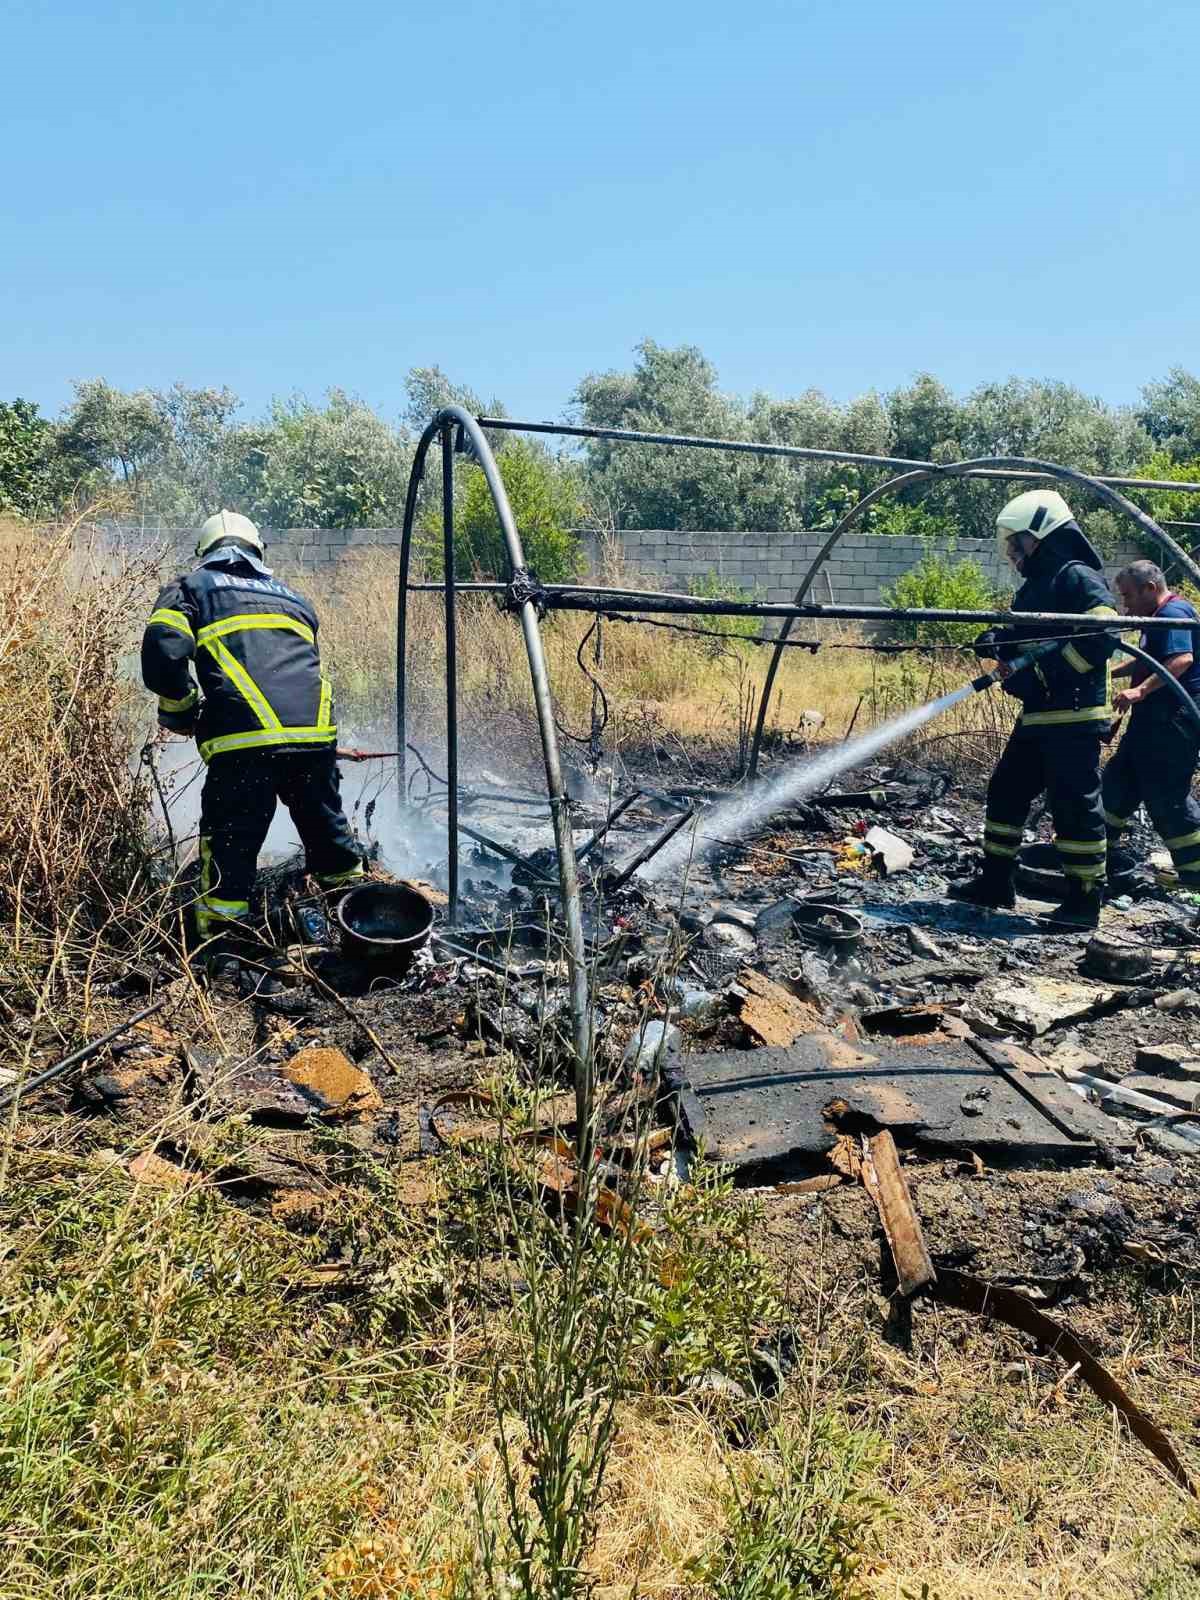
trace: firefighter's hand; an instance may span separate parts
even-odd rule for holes
[[[997,660],[993,670],[993,674],[998,681],[1003,681],[1011,676],[1013,669],[1008,663]]]
[[[1120,689],[1113,699],[1113,709],[1118,715],[1122,715],[1144,698],[1144,689],[1140,686]]]

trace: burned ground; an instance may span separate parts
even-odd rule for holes
[[[960,1052],[1014,1040],[1053,1070],[1074,1065],[1117,1085],[1173,1045],[1185,1068],[1200,1039],[1192,910],[1163,895],[1105,909],[1104,933],[1145,953],[1136,981],[1099,973],[1089,937],[1045,930],[1035,900],[996,917],[950,905],[944,889],[968,868],[980,821],[980,800],[926,769],[890,766],[855,775],[866,802],[809,803],[734,847],[699,839],[686,881],[589,901],[589,932],[603,958],[595,990],[610,1092],[635,1097],[666,1136],[649,1155],[643,1212],[651,1229],[688,1168],[677,1119],[692,1063],[721,1056],[751,1068],[807,1036],[839,1040],[849,1054]],[[309,1272],[338,1274],[362,1259],[345,1221],[386,1171],[399,1207],[422,1219],[473,1156],[444,1129],[496,1137],[496,1112],[462,1104],[439,1133],[430,1118],[443,1096],[478,1090],[514,1129],[539,1120],[536,1087],[557,1093],[554,1121],[569,1141],[575,1131],[555,1031],[563,1026],[561,973],[535,927],[547,917],[540,894],[481,848],[466,863],[468,922],[534,927],[517,949],[500,933],[480,948],[525,969],[518,978],[438,950],[401,977],[365,977],[334,954],[309,950],[278,994],[221,1001],[168,972],[168,1010],[78,1072],[21,1102],[12,1127],[13,1161],[60,1154],[98,1171],[151,1149],[165,1167],[134,1172],[144,1185],[199,1182],[232,1207],[302,1240]],[[878,1481],[896,1510],[862,1572],[874,1592],[1076,1594],[1097,1559],[1109,1564],[1093,1594],[1194,1593],[1194,1533],[1183,1499],[1122,1429],[1108,1435],[1104,1411],[1051,1350],[1009,1330],[921,1300],[900,1311],[878,1215],[857,1181],[809,1193],[795,1188],[831,1169],[818,1149],[791,1163],[736,1172],[731,1206],[748,1206],[752,1247],[778,1287],[754,1327],[758,1365],[723,1375],[714,1356],[701,1374],[666,1384],[680,1438],[697,1406],[744,1448],[746,1417],[769,1394],[816,1397],[888,1441]],[[1102,1136],[1048,1162],[1014,1136],[1007,1148],[949,1150],[897,1121],[905,1173],[934,1265],[1012,1287],[1086,1338],[1194,1463],[1199,1446],[1200,1380],[1191,1311],[1197,1271],[1198,1153],[1185,1128],[1090,1091]],[[609,864],[627,860],[677,804],[705,796],[665,794],[655,772],[648,804],[625,814],[606,848]],[[912,864],[885,878],[857,844],[877,825],[913,848]],[[862,917],[862,934],[834,947],[853,919],[796,926],[795,902],[816,892],[822,903]],[[32,1069],[59,1053],[60,1042],[34,1018],[15,1018],[13,1038],[33,1029]],[[677,1554],[654,1567],[659,1592],[700,1593]],[[634,1504],[623,1441],[610,1468],[610,1507]],[[93,1034],[135,1008],[133,994],[112,993],[93,1007]],[[830,1092],[822,1131],[861,1136],[867,1124],[838,1119],[845,1088]],[[658,1062],[636,1043],[658,1020],[678,1029]],[[506,1291],[513,1271],[498,1243],[484,1280]],[[1106,1523],[1097,1494],[1126,1502]],[[1137,1526],[1153,1531],[1154,1550],[1140,1547]],[[1040,979],[1066,986],[1027,997]],[[719,1404],[697,1398],[731,1384]]]

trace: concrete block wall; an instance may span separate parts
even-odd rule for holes
[[[828,534],[809,531],[786,533],[728,532],[702,533],[679,530],[628,530],[619,535],[622,552],[631,569],[662,577],[672,589],[686,592],[693,583],[703,585],[713,574],[723,583],[743,588],[770,603],[790,602]],[[882,591],[922,560],[929,548],[921,538],[850,533],[843,537],[820,570],[810,596],[817,603],[882,604]],[[992,539],[960,539],[953,545],[953,559],[976,561],[999,590],[1012,590],[1014,574]],[[1131,545],[1116,551],[1109,571],[1114,571],[1140,553]],[[599,564],[599,544],[590,539],[585,543],[592,566]]]
[[[828,535],[818,532],[699,532],[684,530],[626,530],[617,537],[629,570],[662,580],[664,586],[683,593],[713,576],[771,603],[789,602]],[[842,539],[819,573],[810,596],[818,603],[880,604],[882,590],[921,561],[928,548],[921,538],[850,533]],[[269,561],[284,572],[301,576],[329,569],[349,554],[377,548],[398,557],[400,528],[340,529],[264,529]],[[163,568],[185,570],[192,558],[195,530],[109,524],[104,531],[113,542],[130,549],[164,548]],[[1012,589],[1013,573],[992,539],[961,539],[952,547],[954,559],[975,559],[999,590]],[[594,573],[600,568],[600,546],[594,535],[584,535],[585,558]],[[1132,544],[1115,552],[1109,567],[1110,574],[1140,553]]]

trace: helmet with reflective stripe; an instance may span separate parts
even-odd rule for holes
[[[265,549],[263,541],[256,526],[250,519],[239,513],[223,509],[204,520],[199,530],[195,554],[201,557],[223,539],[234,538],[252,546],[261,559]]]
[[[997,517],[997,538],[1003,556],[1009,538],[1015,534],[1027,533],[1039,542],[1064,524],[1075,522],[1074,515],[1064,498],[1054,490],[1036,489],[1024,492],[1007,503]]]

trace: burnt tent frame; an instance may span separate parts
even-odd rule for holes
[[[799,616],[814,619],[1003,622],[1007,612],[810,604],[806,599],[818,572],[842,537],[876,501],[921,482],[964,477],[1010,481],[1061,481],[1090,491],[1152,539],[1200,586],[1200,568],[1178,543],[1119,490],[1129,488],[1200,492],[1200,483],[1088,475],[1057,464],[1021,457],[994,457],[940,464],[887,456],[757,442],[476,416],[450,405],[432,416],[418,439],[408,485],[401,538],[398,582],[396,678],[397,768],[402,801],[407,791],[407,651],[409,594],[418,590],[442,592],[446,632],[447,841],[449,882],[448,922],[453,926],[458,916],[458,792],[457,595],[462,592],[495,593],[519,619],[529,665],[557,854],[576,1065],[577,1116],[583,1144],[590,1142],[592,1053],[592,1025],[580,881],[540,624],[545,609],[630,612],[667,615],[753,616],[781,622],[759,698],[748,775],[756,776],[772,686],[793,623]],[[550,435],[890,469],[892,476],[861,496],[831,531],[789,605],[732,602],[685,595],[573,585],[543,585],[527,570],[521,538],[485,430]],[[454,555],[453,453],[468,453],[482,469],[502,532],[509,570],[506,581],[458,583]],[[412,583],[410,575],[416,511],[428,454],[435,440],[441,445],[443,576],[440,584]],[[1064,614],[1042,613],[1025,620],[1078,631],[1116,626]],[[1139,619],[1139,625],[1155,628],[1155,619]]]

